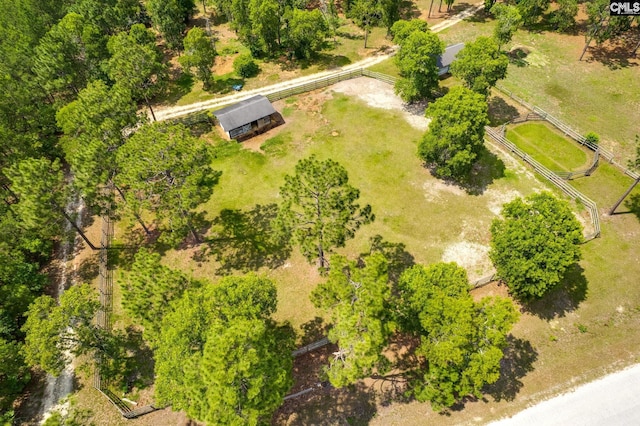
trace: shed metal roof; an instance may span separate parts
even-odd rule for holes
[[[460,50],[464,47],[464,43],[460,43],[446,47],[442,55],[437,58],[437,65],[439,69],[448,68],[455,59]]]
[[[264,95],[257,95],[232,105],[213,112],[223,129],[226,132],[250,123],[259,119],[270,115],[276,112],[269,100]]]

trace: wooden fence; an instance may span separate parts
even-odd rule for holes
[[[599,152],[599,155],[618,168],[624,173],[633,179],[640,179],[640,174],[628,169],[622,164],[615,160],[613,152],[589,141],[581,134],[557,118],[538,107],[529,103],[505,88],[498,83],[495,88],[531,111],[539,115],[552,124],[572,139],[595,152]]]
[[[593,226],[593,232],[585,235],[585,241],[591,240],[599,236],[601,231],[598,211],[596,203],[591,200],[587,197],[568,184],[560,177],[538,162],[515,145],[493,128],[487,127],[485,129],[487,135],[495,141],[516,155],[529,164],[540,174],[560,189],[567,195],[573,199],[577,200],[585,206],[590,214]]]
[[[327,77],[317,79],[307,83],[269,93],[265,95],[271,102],[289,97],[295,95],[330,86],[339,82],[364,76],[380,80],[389,84],[395,84],[396,78],[382,73],[374,72],[364,68],[357,68],[359,69],[350,70]]]
[[[592,163],[588,168],[583,170],[570,172],[558,171],[553,172],[565,180],[570,180],[576,178],[576,177],[589,176],[594,172],[598,165],[599,161],[599,157],[600,153],[598,149],[595,152],[594,159]]]
[[[99,294],[100,308],[97,313],[97,325],[105,330],[109,330],[112,326],[111,322],[113,286],[113,271],[110,267],[108,261],[108,250],[111,245],[114,233],[114,225],[113,220],[106,214],[102,219],[102,226],[99,259]],[[95,360],[95,368],[93,382],[93,386],[112,403],[124,418],[133,419],[154,411],[158,409],[152,405],[144,406],[133,410],[121,399],[108,388],[108,384],[103,381],[100,374],[100,367],[102,362],[103,354],[97,353]]]
[[[325,337],[325,338],[322,339],[305,346],[296,350],[292,352],[292,357],[297,357],[312,351],[329,344],[330,343],[329,339]]]
[[[329,86],[345,80],[356,78],[362,76],[362,69],[351,70],[343,72],[330,76],[321,78],[305,83],[266,94],[265,96],[272,102],[302,93],[311,91]]]
[[[474,289],[482,287],[498,279],[497,275],[494,272],[493,274],[483,277],[477,280],[472,283],[471,284],[472,289]]]

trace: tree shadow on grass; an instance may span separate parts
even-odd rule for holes
[[[625,206],[629,209],[629,212],[633,214],[640,220],[640,194],[634,194],[629,197],[625,202]]]
[[[598,45],[593,45],[589,47],[586,57],[587,62],[598,61],[612,70],[623,68],[639,66],[639,62],[633,54],[633,49],[639,40],[633,37],[627,38],[619,38],[612,44],[610,43]]]
[[[484,23],[488,21],[486,20],[494,19],[490,12],[483,9],[478,11],[474,14],[464,19],[465,22],[482,23]]]
[[[217,77],[215,79],[210,85],[206,91],[210,93],[225,94],[235,91],[234,86],[244,86],[245,82],[244,79],[237,77],[232,73],[226,75]]]
[[[297,61],[301,69],[305,69],[313,65],[317,65],[319,70],[327,70],[339,68],[347,65],[353,62],[347,57],[343,55],[337,55],[326,53],[318,53],[315,57],[308,59],[302,59]]]
[[[216,273],[222,275],[235,271],[247,272],[256,270],[262,267],[276,268],[282,265],[289,256],[291,249],[287,242],[275,237],[270,229],[271,223],[277,214],[277,206],[272,203],[267,205],[256,205],[253,209],[246,211],[226,209],[221,211],[220,215],[213,221],[213,236],[207,239],[205,247],[193,256],[195,261],[204,261],[209,256],[213,256],[220,266]]]
[[[490,126],[498,126],[507,123],[520,115],[517,108],[507,103],[502,97],[494,96],[488,101],[488,111]]]
[[[323,318],[316,316],[315,318],[304,323],[300,327],[303,333],[301,337],[300,345],[304,346],[320,340],[326,337],[328,333],[329,325],[325,323]]]
[[[126,332],[125,347],[127,352],[127,356],[125,364],[124,385],[127,392],[135,388],[139,389],[143,389],[153,384],[154,380],[154,371],[155,363],[152,351],[144,340],[141,331],[137,330],[132,327],[127,327]]]
[[[336,31],[336,36],[352,40],[364,40],[364,34],[359,33],[361,32],[355,33],[348,32],[342,31]]]
[[[584,269],[577,263],[576,263],[568,268],[562,280],[558,286],[539,299],[523,304],[524,310],[543,319],[548,320],[564,316],[578,308],[580,303],[586,299],[588,288],[588,282],[584,274]]]
[[[414,1],[401,0],[399,4],[399,8],[398,12],[401,19],[408,20],[419,18],[421,14],[420,10],[417,6]]]
[[[169,82],[165,91],[162,95],[159,95],[156,101],[165,102],[173,104],[186,95],[191,92],[194,84],[194,79],[190,74],[180,71],[176,71],[173,77]]]
[[[518,393],[524,385],[520,379],[524,377],[535,369],[533,365],[537,361],[538,353],[529,341],[509,335],[507,338],[507,347],[503,350],[504,356],[500,363],[500,378],[495,383],[485,386],[484,393],[488,394],[497,402],[504,400],[509,401],[513,401]]]
[[[367,425],[375,416],[377,411],[375,390],[359,381],[357,384],[338,389],[328,386],[321,388],[301,397],[288,401],[274,416],[272,424],[293,426],[300,425]]]
[[[506,167],[502,160],[493,153],[484,147],[479,155],[477,160],[468,176],[458,184],[470,195],[482,195],[493,181],[504,177]]]
[[[526,47],[519,46],[519,47],[514,48],[508,52],[507,51],[507,56],[510,64],[513,64],[518,67],[525,67],[529,65],[526,59],[530,52]]]
[[[545,32],[556,32],[557,28],[556,24],[552,22],[553,14],[549,13],[544,13],[546,14],[542,14],[539,20],[533,23],[524,26],[529,32],[541,34]]]
[[[402,243],[392,243],[384,240],[381,235],[376,235],[370,238],[370,248],[369,253],[364,253],[360,254],[360,257],[375,253],[382,253],[389,262],[388,269],[388,273],[390,281],[396,283],[403,272],[415,264],[413,255],[406,251],[406,246]]]
[[[78,281],[83,282],[90,282],[94,280],[98,276],[99,272],[99,252],[93,253],[82,261],[76,271],[74,271],[74,275],[76,276]]]

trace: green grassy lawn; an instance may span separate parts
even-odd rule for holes
[[[578,61],[584,42],[583,34],[560,34],[546,30],[542,24],[536,32],[518,31],[509,45],[505,46],[506,50],[520,48],[528,52],[522,60],[509,66],[507,77],[502,83],[507,89],[559,118],[583,134],[592,131],[600,135],[602,145],[611,150],[619,157],[630,158],[633,152],[633,140],[640,131],[640,110],[637,106],[640,102],[640,60],[629,56],[632,47],[621,44],[610,50],[608,46],[590,48],[583,61]],[[479,15],[441,32],[439,36],[448,44],[472,40],[480,35],[491,35],[495,24],[492,18]]]
[[[367,107],[356,100],[337,94],[318,109],[309,110],[310,95],[280,102],[280,109],[286,109],[287,124],[272,131],[262,144],[266,153],[245,149],[233,142],[222,142],[214,135],[208,135],[218,147],[218,157],[212,165],[223,174],[212,199],[204,208],[208,219],[215,222],[222,209],[236,209],[251,215],[261,206],[278,203],[278,188],[284,183],[284,175],[292,172],[297,161],[312,154],[322,158],[332,158],[345,166],[349,173],[350,182],[361,191],[361,203],[370,203],[376,216],[375,222],[362,228],[346,247],[337,251],[353,257],[368,250],[370,237],[381,234],[387,241],[404,244],[417,262],[428,263],[439,261],[446,252],[463,260],[465,251],[482,252],[488,244],[490,223],[501,204],[519,194],[527,194],[542,185],[521,167],[484,179],[491,182],[484,190],[484,196],[468,195],[464,190],[435,179],[424,169],[416,155],[416,142],[422,133],[411,127],[400,114]],[[277,318],[289,320],[297,327],[319,314],[308,300],[308,294],[320,280],[314,266],[307,263],[294,247],[292,256],[273,268],[264,263],[259,270],[277,281],[280,303]],[[189,251],[169,251],[166,257],[167,264],[177,265],[195,275],[214,279],[220,270],[220,263],[211,258],[198,262],[191,260]],[[486,261],[469,265],[471,275],[477,279],[487,273],[491,267]],[[499,170],[504,170],[503,161],[488,153],[485,163],[499,166]],[[215,225],[211,234],[223,231]],[[233,256],[239,254],[229,250],[228,255]],[[366,126],[353,125],[367,122]]]
[[[577,144],[565,137],[554,128],[551,124],[544,122],[527,122],[519,124],[511,125],[507,129],[506,137],[517,146],[538,161],[551,170],[558,171],[572,171],[586,168],[590,165],[593,153],[580,148]]]

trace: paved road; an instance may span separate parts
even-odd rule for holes
[[[627,426],[635,426],[640,425],[640,364],[582,386],[571,392],[540,403],[521,412],[511,418],[492,423],[489,426]]]
[[[178,117],[199,111],[225,105],[243,100],[257,94],[269,94],[284,89],[312,82],[318,79],[338,74],[343,72],[360,68],[365,68],[381,62],[392,56],[395,52],[392,53],[370,57],[344,67],[318,73],[251,90],[239,92],[231,95],[182,106],[177,106],[154,109],[156,119],[160,121]],[[484,3],[479,3],[456,15],[433,26],[431,30],[436,33],[452,26],[456,24],[465,18],[474,14],[483,7]]]

